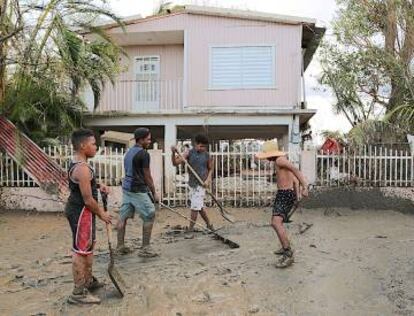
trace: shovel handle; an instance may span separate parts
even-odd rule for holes
[[[187,167],[191,172],[200,184],[200,185],[204,187],[204,182],[200,177],[198,174],[192,167],[180,152],[176,149],[175,152],[184,162]]]
[[[217,205],[219,208],[222,217],[226,220],[231,223],[235,223],[233,219],[229,217],[230,215],[224,208],[220,202],[219,202],[215,196],[205,185],[203,181],[198,174],[192,167],[182,154],[176,149],[175,148],[175,153],[177,153],[180,158],[184,161],[184,163],[197,180],[200,184],[205,190],[208,195],[210,195],[213,200]]]
[[[108,242],[108,244],[110,252],[112,252],[112,241],[111,243],[112,237],[112,228],[111,224],[107,223],[106,222],[106,227]],[[108,194],[104,192],[100,191],[101,195],[103,206],[105,212],[108,212]]]

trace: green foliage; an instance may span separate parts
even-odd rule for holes
[[[68,93],[61,90],[54,77],[51,78],[47,75],[41,78],[23,75],[19,79],[19,83],[11,83],[6,91],[4,103],[14,105],[9,108],[8,117],[11,120],[25,133],[36,142],[41,145],[48,145],[55,139],[60,136],[69,134],[75,128],[81,125],[82,110],[84,109],[84,105],[80,103],[78,98],[73,99]]]
[[[399,128],[396,124],[392,124],[382,121],[369,120],[359,124],[350,130],[347,135],[347,139],[348,143],[352,147],[357,147],[362,145],[377,144],[391,144],[400,142],[401,140],[405,140],[406,134],[405,130]]]
[[[15,10],[7,15],[7,19],[0,16],[8,25],[9,33],[13,33],[12,25],[24,26],[24,32],[17,32],[0,43],[0,83],[5,82],[6,89],[0,89],[0,113],[8,117],[39,143],[49,142],[66,135],[82,124],[82,116],[86,108],[81,99],[81,93],[86,86],[91,86],[94,96],[95,109],[98,104],[100,96],[107,82],[112,82],[120,70],[119,63],[119,55],[123,52],[111,40],[102,29],[96,26],[96,22],[103,17],[111,19],[123,27],[119,19],[107,9],[105,0],[90,1],[86,0],[57,0],[21,2],[9,0],[8,5]]]
[[[398,129],[412,130],[413,126],[414,84],[413,70],[414,60],[414,3],[409,0],[337,0],[339,8],[336,18],[333,22],[333,38],[324,41],[320,55],[323,73],[320,79],[321,83],[332,90],[336,98],[334,109],[339,113],[343,113],[353,127],[374,120],[381,120],[385,112],[388,123],[399,125]]]

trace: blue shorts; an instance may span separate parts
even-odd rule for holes
[[[123,196],[122,203],[119,214],[120,216],[120,220],[124,221],[128,218],[133,218],[135,213],[135,212],[139,214],[141,218],[144,222],[153,222],[155,215],[155,207],[148,193],[140,192],[130,192],[123,189]]]

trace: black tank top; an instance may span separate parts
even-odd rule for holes
[[[86,164],[90,170],[91,174],[91,185],[92,195],[95,200],[98,201],[98,191],[97,184],[94,171],[92,167],[88,164],[85,162],[80,161],[82,162],[71,162],[68,169],[68,172],[70,195],[68,199],[68,204],[73,205],[83,206],[85,205],[79,186],[78,182],[74,181],[72,178],[72,174],[74,170],[74,168],[80,164]]]

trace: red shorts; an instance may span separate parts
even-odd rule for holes
[[[66,213],[72,233],[72,250],[76,253],[82,255],[89,255],[93,253],[93,249],[96,241],[95,215],[85,206],[81,208],[77,207],[71,207],[67,204]]]

